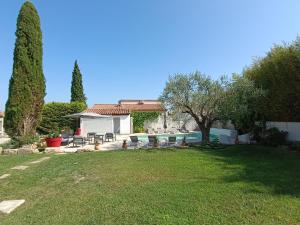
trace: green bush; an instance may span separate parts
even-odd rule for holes
[[[11,145],[13,148],[17,148],[21,147],[25,145],[29,145],[35,143],[35,142],[39,142],[40,139],[39,136],[35,136],[27,135],[28,136],[23,136],[13,137],[11,141]]]
[[[265,145],[272,146],[277,146],[286,144],[286,140],[288,132],[283,131],[279,131],[279,129],[277,128],[269,128],[271,129],[267,129],[264,133],[264,135],[261,140],[261,143]]]
[[[134,112],[130,114],[133,119],[133,128],[135,133],[145,132],[144,131],[144,122],[147,121],[152,121],[156,119],[160,116],[161,113],[159,112]]]
[[[70,129],[74,130],[76,127],[76,122],[74,119],[65,117],[67,115],[78,113],[84,111],[86,107],[84,103],[78,102],[67,103],[57,102],[51,102],[53,103],[48,103],[44,105],[42,113],[42,120],[38,129],[39,132],[43,134],[47,134],[50,132],[59,132],[62,130],[70,130]]]

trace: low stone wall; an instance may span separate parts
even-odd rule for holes
[[[39,152],[37,148],[32,145],[28,145],[30,146],[24,146],[20,148],[12,149],[2,149],[4,148],[0,147],[0,154],[5,155],[23,155],[37,153]]]

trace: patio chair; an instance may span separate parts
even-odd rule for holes
[[[169,136],[168,139],[168,146],[172,146],[176,145],[176,136]]]
[[[114,134],[112,133],[106,133],[105,136],[105,141],[108,142],[106,141],[110,142],[110,140],[114,141]]]
[[[149,135],[148,138],[149,143],[148,141],[148,147],[156,147],[156,143],[158,146],[159,143],[156,135]]]
[[[85,145],[85,141],[84,137],[78,136],[74,136],[73,139],[73,147],[80,145],[83,146]]]
[[[98,142],[100,143],[101,141],[103,145],[104,139],[104,135],[102,134],[96,134],[94,138],[94,141],[95,143]]]
[[[69,134],[64,133],[63,135],[62,133],[62,141],[61,145],[64,146],[68,146],[71,142],[72,144],[73,138],[73,136]]]
[[[131,144],[130,145],[134,147],[139,147],[139,144],[143,142],[139,141],[137,136],[130,136]]]
[[[94,132],[91,132],[87,133],[87,140],[89,144],[92,144],[94,141],[96,133]]]

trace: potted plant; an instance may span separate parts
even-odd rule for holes
[[[127,140],[125,140],[127,139],[123,140],[122,149],[126,150],[128,147]]]
[[[101,142],[97,141],[95,143],[95,150],[100,150],[100,143]]]
[[[155,138],[154,141],[153,145],[156,149],[157,148],[159,147],[159,143],[157,138]]]
[[[61,146],[62,138],[59,133],[59,132],[52,131],[50,132],[49,133],[45,139],[47,144],[47,147],[59,147]]]
[[[187,146],[186,137],[187,136],[184,136],[181,144],[182,147],[186,147]]]

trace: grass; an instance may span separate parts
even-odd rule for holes
[[[300,155],[275,149],[256,146],[234,146],[219,150],[203,150],[199,149],[177,150],[173,149],[167,150],[119,151],[100,153],[89,153],[62,155],[52,155],[50,160],[38,164],[32,165],[26,171],[12,171],[8,168],[21,164],[25,165],[43,155],[0,157],[0,175],[9,172],[12,176],[0,182],[0,199],[26,199],[26,203],[9,215],[0,214],[0,223],[17,225],[32,224],[54,225],[59,224],[152,224],[176,224],[180,225],[191,224],[300,224]]]

